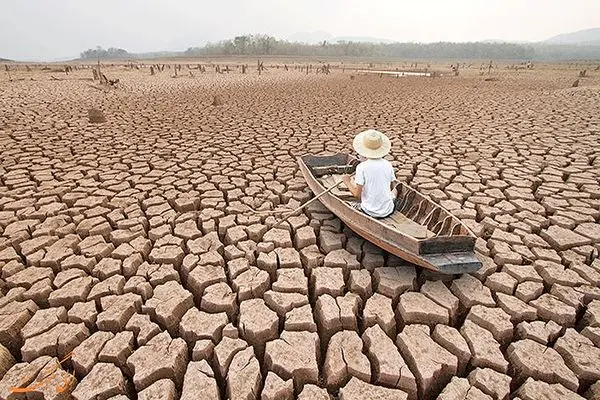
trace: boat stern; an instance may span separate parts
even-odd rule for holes
[[[459,274],[468,273],[476,271],[482,267],[482,263],[473,251],[468,252],[454,252],[434,254],[422,254],[421,257],[427,262],[432,265],[435,270],[445,274]]]

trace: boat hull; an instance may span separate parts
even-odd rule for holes
[[[472,272],[480,268],[482,264],[473,251],[465,251],[461,249],[457,251],[420,254],[421,242],[388,227],[384,224],[351,207],[344,201],[329,192],[320,197],[321,203],[340,219],[346,226],[358,235],[384,250],[405,260],[427,269],[447,274],[459,274]],[[311,191],[316,195],[326,191],[325,187],[315,178],[302,158],[298,158],[299,167]]]

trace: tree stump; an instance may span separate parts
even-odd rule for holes
[[[106,122],[106,119],[103,112],[101,110],[92,108],[88,110],[89,122],[92,123],[102,123]]]

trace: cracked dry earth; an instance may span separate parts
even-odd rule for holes
[[[54,374],[51,382],[34,390],[48,399],[341,399],[598,399],[600,395],[600,261],[589,255],[600,248],[600,115],[600,74],[584,80],[579,88],[569,88],[577,70],[564,65],[523,72],[499,72],[499,81],[489,82],[468,69],[457,78],[382,78],[337,72],[327,76],[272,69],[261,76],[234,74],[174,78],[116,67],[105,72],[121,81],[119,89],[103,92],[89,86],[90,70],[78,70],[56,82],[42,72],[22,73],[28,80],[0,82],[0,285],[0,398],[11,398],[10,387],[40,382],[58,360],[73,353]],[[353,134],[373,126],[392,137],[392,159],[400,177],[455,213],[475,232],[483,269],[465,276],[441,276],[420,269],[387,254],[353,234],[321,205],[313,205],[278,229],[267,230],[267,217],[247,213],[248,209],[268,209],[282,204],[294,207],[312,197],[296,166],[295,155],[349,150]],[[106,123],[90,124],[87,111],[99,107],[106,115]],[[211,107],[212,96],[219,95],[224,105]],[[55,388],[67,381],[63,393]]]

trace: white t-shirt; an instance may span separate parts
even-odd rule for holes
[[[382,158],[380,159],[369,159],[359,164],[356,169],[355,184],[363,186],[361,197],[361,207],[363,211],[369,215],[377,217],[384,217],[388,215],[393,211],[394,207],[393,197],[391,189],[391,182],[395,180],[394,170],[390,162]]]

